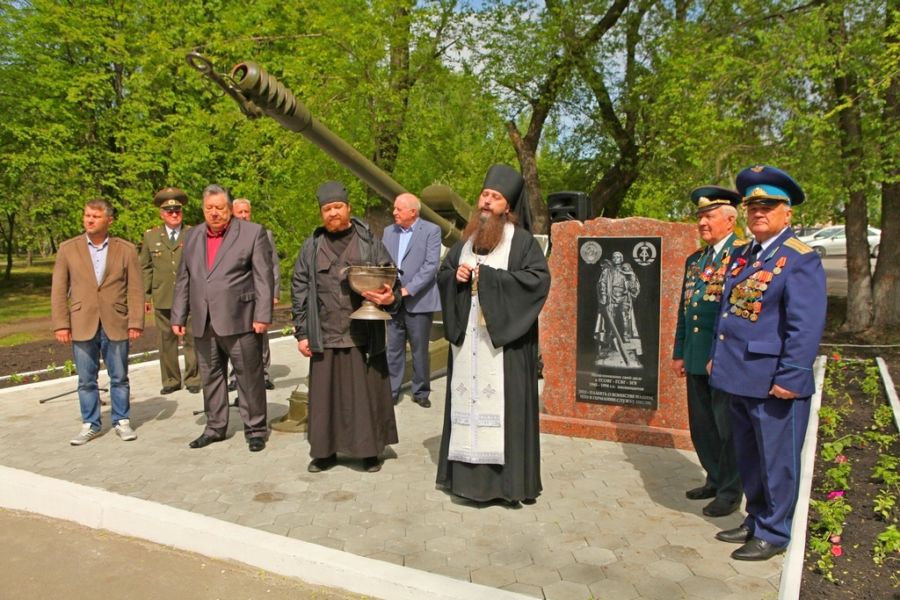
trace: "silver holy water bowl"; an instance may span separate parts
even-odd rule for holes
[[[366,291],[375,291],[380,289],[386,284],[392,287],[396,279],[397,269],[393,266],[374,266],[359,265],[347,267],[347,274],[351,289],[360,294]],[[354,319],[367,320],[391,320],[391,316],[383,309],[367,299],[363,299],[362,306],[349,316]]]

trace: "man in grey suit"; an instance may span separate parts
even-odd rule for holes
[[[225,438],[228,422],[227,364],[229,359],[235,368],[240,412],[249,449],[253,452],[264,450],[267,436],[267,410],[262,361],[262,338],[272,320],[273,283],[272,249],[264,228],[258,224],[232,218],[232,198],[225,188],[213,183],[204,189],[202,204],[206,226],[193,227],[186,235],[173,301],[171,319],[173,333],[184,336],[187,316],[191,315],[192,327],[201,375],[207,424],[203,433],[188,445],[192,448],[201,448]]]
[[[274,283],[273,298],[273,305],[278,305],[280,293],[280,264],[272,231],[266,228],[266,234],[272,247],[272,258]],[[263,335],[262,340],[262,356],[266,390],[273,390],[275,386],[270,377],[269,370],[271,363],[271,358],[268,335]],[[246,221],[252,221],[252,206],[250,200],[243,198],[238,198],[233,201],[233,217]],[[236,391],[236,381],[233,367],[229,375],[228,391]]]
[[[440,300],[436,284],[436,273],[439,265],[441,240],[440,227],[419,218],[420,201],[414,194],[402,193],[395,200],[393,214],[395,224],[384,229],[383,242],[398,269],[401,286],[402,302],[399,310],[388,323],[388,339],[387,358],[394,403],[398,401],[405,368],[406,343],[408,338],[412,356],[413,377],[411,390],[414,402],[425,408],[430,407],[430,360],[428,347],[433,316],[433,312],[440,310]]]

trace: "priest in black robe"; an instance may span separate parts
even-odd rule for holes
[[[538,379],[538,318],[550,288],[550,274],[542,250],[530,232],[531,219],[522,176],[508,165],[493,165],[488,173],[474,213],[461,241],[448,252],[437,276],[442,302],[445,338],[451,343],[443,428],[436,485],[458,496],[481,502],[503,500],[513,506],[534,502],[541,492]]]
[[[332,181],[322,184],[316,192],[323,224],[304,242],[296,261],[292,278],[292,313],[299,353],[309,358],[309,409],[308,432],[311,459],[308,471],[318,473],[331,468],[337,463],[338,454],[363,459],[363,468],[370,473],[381,469],[380,455],[386,446],[399,442],[387,366],[384,320],[352,320],[350,314],[360,307],[363,298],[382,306],[391,314],[398,310],[401,296],[399,283],[359,295],[351,291],[346,270],[352,265],[394,266],[381,241],[373,235],[365,223],[351,216],[347,190],[341,183]]]

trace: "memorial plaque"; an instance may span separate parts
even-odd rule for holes
[[[661,263],[661,237],[578,237],[576,400],[580,402],[608,404],[657,410],[659,397],[659,362]]]

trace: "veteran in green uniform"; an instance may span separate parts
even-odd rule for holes
[[[703,186],[692,191],[691,198],[697,206],[698,231],[706,246],[690,255],[686,260],[681,300],[676,330],[672,367],[678,377],[686,377],[690,433],[700,462],[707,475],[704,485],[686,492],[688,499],[714,499],[702,509],[705,515],[715,517],[730,515],[741,505],[742,493],[731,430],[730,406],[721,393],[710,386],[706,366],[708,360],[727,270],[735,247],[747,243],[736,239],[734,231],[741,196],[738,192],[717,186]]]
[[[154,197],[154,204],[158,207],[163,224],[144,233],[140,256],[145,292],[145,312],[154,312],[159,336],[159,350],[162,387],[160,394],[170,394],[182,388],[182,377],[178,357],[178,337],[173,333],[170,321],[170,314],[178,268],[181,261],[184,235],[189,226],[183,226],[183,208],[187,201],[186,193],[178,188],[168,187],[159,191]],[[184,340],[185,368],[184,385],[190,393],[200,393],[200,375],[192,336],[185,335]]]

